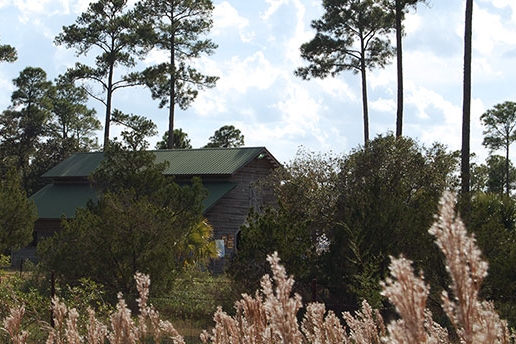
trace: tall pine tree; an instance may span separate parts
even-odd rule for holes
[[[312,22],[312,26],[316,31],[315,38],[301,46],[301,57],[310,62],[308,66],[298,68],[294,74],[308,80],[312,77],[323,78],[336,75],[345,70],[350,70],[361,75],[364,136],[364,143],[369,142],[369,119],[367,89],[367,70],[384,67],[394,55],[394,50],[390,43],[388,35],[394,26],[394,16],[392,12],[385,9],[385,2],[378,0],[364,0],[360,1],[348,0],[323,0],[324,13],[321,19]]]

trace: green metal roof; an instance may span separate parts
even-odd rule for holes
[[[89,184],[49,184],[44,187],[33,195],[31,197],[34,201],[37,209],[39,218],[56,219],[60,219],[63,215],[68,218],[74,217],[75,215],[76,208],[85,207],[90,200],[97,201],[97,195],[94,189],[91,188]]]
[[[277,160],[263,147],[240,147],[236,148],[212,148],[161,150],[153,151],[156,155],[156,163],[168,161],[169,165],[164,174],[173,175],[197,176],[208,175],[230,175],[234,173],[244,166],[250,161],[258,157],[267,157],[274,165],[279,166]],[[95,152],[93,153],[76,153],[44,174],[43,177],[55,178],[88,177],[98,166],[105,155],[101,152]]]
[[[217,203],[219,199],[220,199],[230,191],[236,187],[236,183],[230,182],[207,182],[202,184],[208,190],[208,195],[203,201],[203,213],[205,213],[213,206]]]
[[[71,156],[48,171],[41,177],[87,177],[97,168],[104,157],[104,152],[93,152],[91,153],[76,153]]]
[[[98,200],[96,191],[91,188],[89,184],[69,183],[51,184],[47,185],[31,197],[35,202],[37,209],[39,218],[52,219],[60,219],[63,215],[67,218],[71,218],[75,216],[76,208],[85,208],[90,200],[95,202]],[[217,201],[234,188],[237,184],[230,182],[208,182],[202,184],[208,190],[208,195],[203,202],[203,213],[209,210]]]

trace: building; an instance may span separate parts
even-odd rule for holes
[[[176,183],[189,183],[193,177],[200,177],[209,194],[203,203],[203,212],[214,230],[214,237],[221,252],[226,257],[234,254],[237,249],[237,238],[241,225],[245,223],[250,208],[259,206],[268,199],[252,185],[257,181],[269,175],[280,164],[265,147],[240,147],[238,148],[213,148],[162,150],[152,151],[156,156],[156,163],[167,161],[169,165],[164,174],[174,176]],[[89,201],[95,201],[98,196],[97,191],[92,188],[87,177],[99,166],[104,156],[103,152],[76,153],[44,174],[43,177],[49,180],[49,184],[31,196],[37,206],[38,218],[35,225],[34,241],[31,247],[22,250],[13,255],[13,263],[17,264],[24,259],[35,259],[35,249],[38,242],[43,238],[51,235],[60,228],[61,217],[74,218],[76,208],[85,207]]]

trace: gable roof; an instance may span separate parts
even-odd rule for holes
[[[156,163],[168,161],[170,166],[163,172],[168,175],[183,176],[224,175],[230,175],[236,172],[252,160],[256,158],[267,158],[275,168],[281,165],[268,151],[265,147],[239,147],[237,148],[212,148],[190,149],[157,150],[153,151],[156,156]],[[104,157],[104,152],[95,152],[91,153],[76,153],[45,173],[42,177],[52,178],[87,177],[98,167]]]
[[[30,197],[36,205],[39,219],[60,219],[63,215],[67,218],[75,218],[76,208],[86,208],[89,201],[96,203],[98,200],[98,192],[91,187],[89,183],[64,183],[60,184],[48,184]],[[203,213],[206,213],[216,202],[230,191],[235,188],[236,184],[231,182],[224,181],[220,182],[207,182],[202,184],[207,191],[207,197],[202,201],[203,209]],[[189,185],[189,183],[181,184],[182,186]]]

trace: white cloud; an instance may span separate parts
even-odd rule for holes
[[[480,0],[480,2],[492,4],[494,7],[505,10],[507,7],[511,9],[512,13],[512,21],[516,23],[516,3],[512,0]]]
[[[313,132],[318,130],[316,125],[319,121],[319,114],[321,106],[321,103],[312,98],[307,89],[295,84],[290,84],[286,88],[286,94],[283,95],[284,100],[277,103],[273,106],[281,112],[284,130],[286,135],[296,135],[305,136],[307,133],[307,129]]]
[[[377,69],[372,72],[368,71],[367,77],[368,83],[368,87],[371,87],[371,89],[382,88],[384,87],[391,88],[393,87],[396,88],[396,71],[397,73],[394,63],[392,63],[383,69]]]
[[[348,99],[355,102],[358,98],[356,91],[349,86],[344,80],[343,78],[333,77],[329,77],[323,80],[319,79],[314,80],[309,82],[316,82],[321,89],[327,94],[332,97],[340,99]]]
[[[462,69],[463,59],[462,55],[450,56],[437,56],[434,51],[420,50],[414,51],[405,51],[403,56],[404,70],[404,76],[406,84],[425,85],[428,87],[442,86],[444,84],[455,84],[458,80],[462,80],[463,67]]]
[[[461,117],[457,115],[461,113],[461,109],[446,99],[440,94],[432,90],[422,87],[417,87],[415,88],[409,88],[405,97],[406,105],[414,105],[418,110],[417,116],[423,120],[431,119],[431,118],[428,112],[431,109],[436,110],[444,116],[444,125],[454,126],[461,122]]]
[[[11,104],[11,100],[10,97],[14,89],[12,82],[10,82],[6,76],[0,73],[0,109],[6,109]]]
[[[241,16],[238,12],[229,2],[225,1],[221,3],[216,5],[213,14],[214,25],[211,33],[216,36],[221,34],[224,30],[230,30],[234,28],[238,30],[240,37],[243,42],[247,42],[251,41],[254,36],[254,33],[245,30],[249,27],[249,20],[246,18]]]
[[[286,4],[291,0],[266,0],[266,2],[269,6],[265,12],[260,15],[261,19],[266,20],[270,18],[281,6]]]
[[[4,7],[10,6],[12,4],[12,0],[0,0],[0,9]]]
[[[147,65],[153,65],[162,63],[170,61],[169,60],[169,52],[162,50],[152,49],[145,58],[144,63]]]
[[[252,55],[242,60],[240,57],[236,56],[227,61],[221,69],[223,73],[220,77],[217,88],[224,92],[235,91],[241,94],[247,92],[251,88],[256,88],[262,90],[269,88],[275,81],[282,72],[279,68],[274,66],[265,56],[260,50]]]
[[[507,46],[514,46],[516,43],[516,26],[514,22],[509,22],[505,21],[499,15],[490,13],[485,9],[476,6],[474,14],[474,50],[484,56],[490,56],[496,51],[504,51]]]
[[[371,109],[382,112],[395,113],[397,108],[397,105],[394,99],[395,98],[390,98],[386,99],[384,98],[380,98],[378,99],[370,102]]]
[[[421,19],[420,15],[417,14],[417,12],[409,12],[406,16],[404,22],[403,21],[404,29],[404,34],[409,35],[417,31],[421,28],[422,19]]]
[[[69,1],[67,0],[61,0],[57,1],[53,0],[17,0],[13,1],[13,5],[19,10],[21,14],[19,18],[20,22],[24,24],[32,23],[37,17],[48,17],[56,15],[69,14],[70,10]]]
[[[302,59],[300,55],[300,46],[304,43],[310,40],[313,36],[313,32],[307,27],[305,17],[306,12],[306,8],[300,0],[293,0],[293,3],[296,9],[296,23],[294,33],[290,39],[285,46],[285,54],[286,60],[295,65],[302,65]]]

